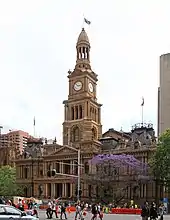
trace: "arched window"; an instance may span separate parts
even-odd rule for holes
[[[87,161],[84,166],[85,170],[85,174],[88,174],[89,172],[89,165]]]
[[[82,106],[80,104],[79,109],[79,118],[81,119],[83,117],[82,114]]]
[[[78,127],[77,126],[73,128],[72,133],[72,142],[76,142],[80,140],[80,131]]]
[[[92,140],[96,140],[97,138],[97,133],[96,128],[93,127],[92,130]]]

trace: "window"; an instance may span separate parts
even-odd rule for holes
[[[76,106],[75,109],[75,119],[78,119],[78,106]]]
[[[81,119],[83,117],[82,114],[82,106],[80,104],[79,109],[79,118]]]
[[[3,207],[0,207],[0,215],[4,215],[5,213],[5,211]]]
[[[21,215],[21,212],[16,209],[12,207],[8,207],[6,206],[5,208],[8,215]]]
[[[95,128],[93,126],[92,131],[92,140],[96,140],[97,138],[97,133]]]
[[[88,174],[89,172],[89,166],[88,162],[86,162],[84,168],[85,166],[85,174]]]
[[[88,189],[89,197],[93,196],[92,195],[92,186],[90,185],[89,184]]]
[[[75,142],[80,140],[80,132],[78,127],[74,127],[76,128],[73,128],[72,135],[72,141]]]
[[[74,120],[74,107],[72,107],[71,110],[71,120]]]

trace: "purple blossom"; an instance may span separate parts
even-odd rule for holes
[[[96,156],[95,156],[88,162],[91,164],[95,165],[104,164],[102,163],[108,162],[112,164],[113,166],[117,167],[121,167],[126,166],[130,167],[134,169],[141,170],[148,170],[148,166],[147,164],[142,162],[137,159],[132,155],[120,154],[121,155],[109,154],[101,154]]]

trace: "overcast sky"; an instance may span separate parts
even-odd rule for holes
[[[90,39],[91,47],[91,62],[92,68],[98,75],[99,80],[98,85],[98,101],[103,104],[102,111],[102,116],[103,132],[111,128],[119,130],[122,128],[126,131],[130,130],[132,125],[141,121],[141,107],[142,95],[145,99],[144,114],[144,122],[152,122],[156,129],[157,121],[157,88],[159,84],[159,55],[170,52],[170,0],[99,0],[24,0],[0,0],[0,98],[1,102],[0,109],[0,123],[6,128],[21,129],[29,132],[33,135],[33,117],[36,116],[36,135],[50,138],[57,137],[58,142],[62,142],[62,125],[64,112],[62,101],[68,98],[68,84],[67,73],[69,69],[73,70],[75,65],[76,57],[76,51],[75,49],[77,38],[81,30],[83,21],[83,15],[92,22],[90,26],[85,27]]]

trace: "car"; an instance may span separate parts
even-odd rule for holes
[[[23,212],[16,208],[12,206],[1,204],[0,205],[0,220],[3,219],[3,220],[8,219],[10,220],[21,219],[33,220],[37,220],[37,218],[33,216],[29,215],[28,215],[24,212]]]

